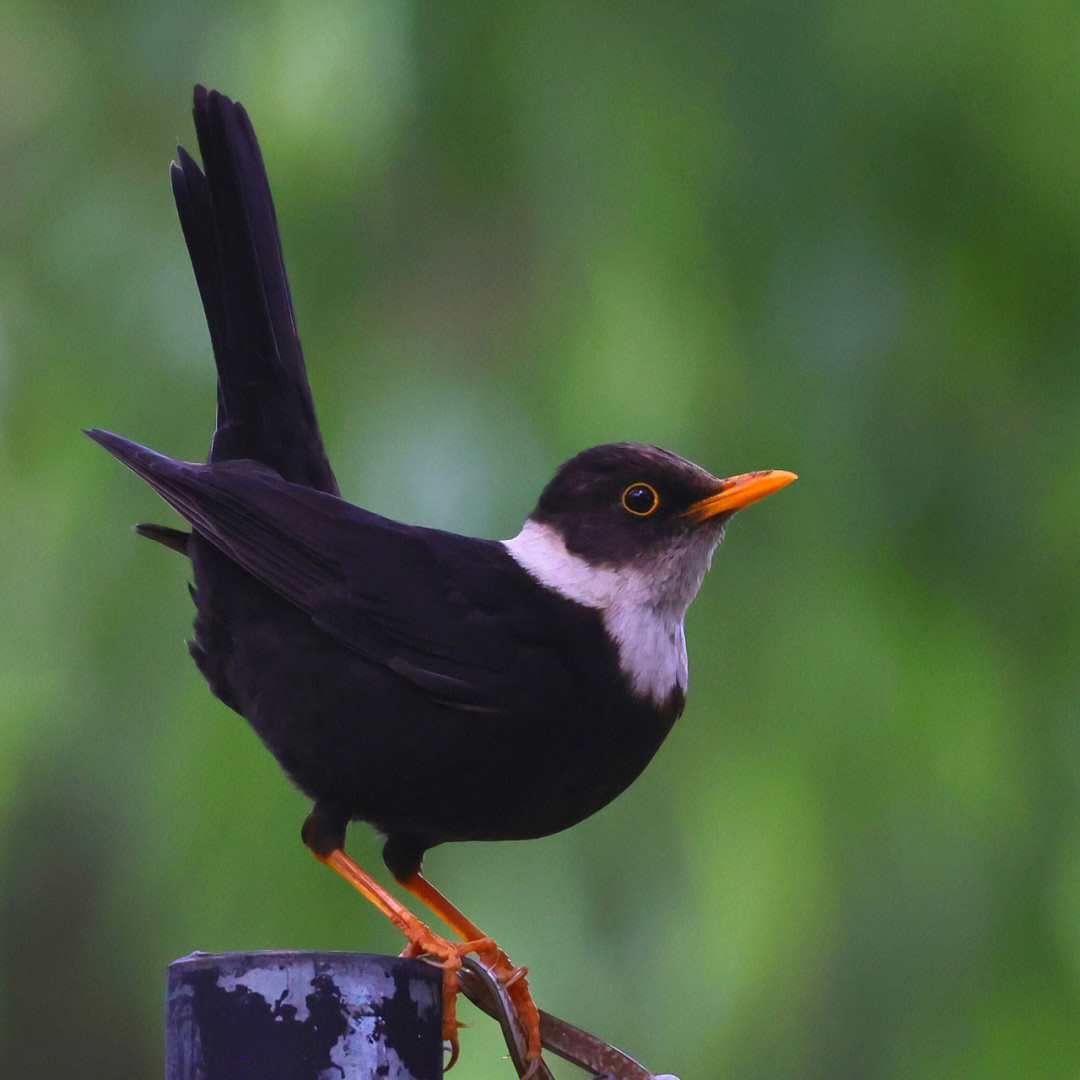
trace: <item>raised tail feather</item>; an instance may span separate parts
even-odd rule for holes
[[[194,95],[194,122],[206,174],[182,147],[171,170],[174,197],[207,320],[218,373],[218,416],[209,461],[248,457],[271,467],[285,479],[337,495],[338,488],[319,431],[301,350],[280,245],[274,208],[259,146],[244,108],[226,97],[198,85]]]

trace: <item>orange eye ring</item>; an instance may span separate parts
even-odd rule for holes
[[[649,483],[637,482],[627,487],[622,494],[621,501],[623,508],[635,516],[644,517],[653,513],[659,505],[659,496],[655,489]]]

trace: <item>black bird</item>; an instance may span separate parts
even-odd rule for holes
[[[419,874],[425,850],[446,841],[535,838],[566,828],[597,811],[629,785],[653,756],[683,708],[688,675],[682,622],[732,513],[791,482],[794,474],[770,470],[721,479],[666,450],[628,443],[586,449],[561,467],[516,537],[501,543],[393,522],[342,500],[323,445],[308,387],[263,159],[244,108],[219,93],[195,88],[194,121],[205,174],[182,147],[171,171],[176,205],[208,324],[218,376],[216,426],[207,464],[181,462],[99,429],[87,433],[150,484],[191,525],[191,533],[151,524],[137,531],[190,557],[196,613],[190,652],[215,695],[248,720],[294,782],[315,801],[302,836],[317,856],[348,878],[409,936],[413,952],[433,954],[451,969],[465,947],[485,951],[511,989],[530,1034],[530,1055],[539,1056],[536,1012],[519,970]],[[353,820],[368,821],[385,836],[384,860],[393,876],[438,913],[470,946],[439,939],[342,852],[347,824]]]

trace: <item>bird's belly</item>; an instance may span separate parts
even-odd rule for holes
[[[267,675],[245,714],[295,782],[314,799],[339,805],[351,818],[369,821],[387,833],[404,832],[426,836],[431,842],[477,839],[521,839],[559,832],[598,811],[633,781],[656,752],[674,717],[658,722],[654,712],[632,706],[540,716],[476,714],[433,703],[425,693],[380,665],[363,662],[330,642],[317,655],[296,664],[281,660],[258,665]]]
[[[542,694],[522,693],[509,715],[467,711],[434,702],[426,692],[379,663],[368,660],[315,627],[308,617],[211,551],[196,562],[196,640],[191,650],[215,694],[247,719],[295,783],[315,801],[333,805],[350,818],[369,821],[385,832],[425,836],[431,844],[450,840],[530,838],[559,831],[594,813],[622,791],[651,759],[682,707],[680,693],[661,711],[613,683],[609,691],[544,699]]]

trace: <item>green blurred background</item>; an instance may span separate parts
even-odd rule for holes
[[[175,140],[191,146],[190,85],[204,80],[247,103],[267,158],[315,399],[344,494],[383,514],[488,536],[512,536],[556,465],[581,447],[617,438],[660,443],[723,473],[769,466],[797,470],[800,483],[737,519],[689,620],[691,691],[687,712],[646,774],[615,804],[569,833],[531,843],[436,848],[428,875],[531,970],[539,1003],[619,1044],[653,1068],[692,1078],[1076,1077],[1080,1060],[1080,8],[1076,3],[545,3],[4,3],[0,10],[0,555],[4,618],[0,671],[0,1076],[69,1071],[85,1079],[160,1077],[165,964],[188,951],[284,947],[397,951],[398,936],[303,849],[298,831],[308,808],[243,722],[211,697],[183,649],[191,618],[183,561],[132,536],[131,522],[177,519],[78,431],[99,424],[178,456],[203,457],[214,417],[209,344],[171,202],[167,169]],[[512,1076],[492,1025],[473,1012],[457,1080]],[[350,850],[381,873],[376,836],[355,825]]]

